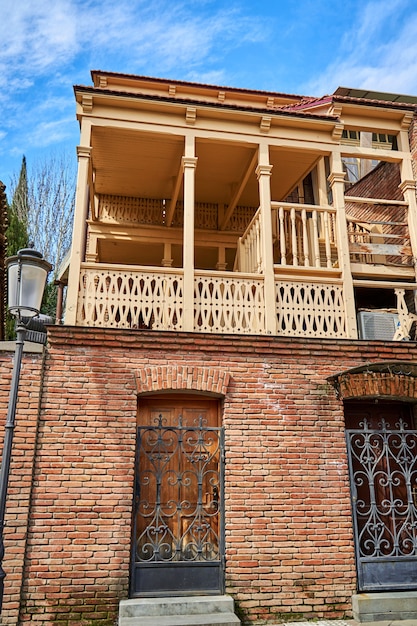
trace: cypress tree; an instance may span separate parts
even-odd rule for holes
[[[26,159],[24,155],[23,158],[18,183],[15,189],[11,203],[8,207],[8,226],[6,231],[7,243],[7,256],[15,255],[19,249],[24,248],[28,246],[27,218],[29,209],[27,172]]]
[[[27,217],[28,213],[28,192],[27,173],[26,158],[23,156],[19,179],[18,183],[15,189],[11,203],[7,205],[7,219],[8,223],[6,231],[7,251],[7,256],[12,256],[16,254],[19,249],[28,247]],[[7,341],[15,338],[15,320],[7,313],[5,327],[5,337]]]

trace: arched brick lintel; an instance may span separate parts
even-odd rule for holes
[[[153,392],[158,392],[167,390],[185,390],[192,391],[207,392],[222,396],[226,395],[227,389],[230,379],[230,374],[225,370],[217,368],[190,366],[176,366],[172,365],[160,366],[155,365],[138,370],[136,374],[137,390],[138,394]]]
[[[335,387],[339,397],[343,400],[359,398],[381,398],[417,402],[417,369],[415,364],[393,363],[368,365],[343,372],[328,379]]]

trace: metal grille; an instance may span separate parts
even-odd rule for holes
[[[350,429],[346,431],[349,457],[353,513],[354,520],[359,583],[362,589],[394,588],[403,588],[410,584],[415,585],[415,581],[407,578],[410,568],[415,568],[417,553],[417,431],[411,430],[404,418],[400,417],[394,422],[381,418],[378,430],[372,427],[365,417],[360,424],[361,429]]]
[[[135,559],[137,563],[164,562],[207,562],[220,560],[222,547],[221,511],[222,505],[222,469],[223,433],[221,428],[207,427],[201,416],[194,425],[186,425],[180,416],[178,426],[166,426],[161,414],[154,425],[138,427],[138,475],[136,483],[136,526]]]

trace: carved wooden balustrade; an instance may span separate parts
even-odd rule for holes
[[[126,268],[114,265],[94,264],[83,264],[80,285],[77,324],[88,326],[162,330],[183,330],[183,276],[181,270],[137,267]],[[194,280],[194,331],[204,332],[248,334],[265,334],[265,306],[263,277],[240,273],[197,271]],[[343,297],[343,287],[340,281],[323,282],[275,280],[276,300],[277,333],[288,336],[345,337],[345,315]]]
[[[152,270],[132,266],[128,269],[124,266],[87,263],[82,264],[77,311],[77,324],[88,326],[95,326],[117,328],[151,328],[159,330],[181,330],[182,326],[183,293],[183,276],[180,270],[152,268]]]
[[[261,238],[262,235],[260,217],[260,210],[258,209],[239,241],[238,246],[235,267],[238,271],[260,273],[262,272]]]
[[[238,241],[234,271],[193,270],[194,289],[184,289],[184,272],[181,268],[129,265],[88,262],[82,264],[81,269],[76,323],[80,325],[120,328],[248,334],[264,334],[272,332],[278,335],[341,338],[349,337],[346,322],[346,300],[336,235],[336,211],[333,207],[271,202],[274,257],[274,293],[265,293],[266,270],[264,266],[261,212],[242,209],[239,224],[245,218],[249,225]],[[357,203],[361,212],[347,216],[347,231],[352,262],[359,258],[361,263],[394,262],[411,263],[405,203],[397,202],[393,220],[374,218],[375,201],[361,198]],[[111,197],[112,209],[102,199],[100,221],[115,223],[137,222],[163,225],[165,217],[164,201],[129,200],[132,205],[130,210],[122,199],[119,209]],[[414,319],[409,313],[398,291],[400,320],[398,338],[407,338]],[[199,207],[199,223],[214,232],[214,211],[212,206]],[[184,309],[193,310],[193,321],[184,323]],[[266,328],[267,308],[274,321],[275,329]],[[348,198],[350,209],[357,199]],[[193,302],[184,302],[185,292]]]
[[[313,268],[332,268],[338,265],[335,219],[336,210],[332,208],[313,205],[300,205],[272,202],[272,223],[274,243],[274,263],[281,266]],[[244,271],[257,272],[262,272],[260,211],[258,210],[240,240],[239,245],[239,258],[238,267]]]
[[[283,266],[325,268],[331,268],[338,264],[335,219],[336,212],[334,208],[312,205],[298,205],[272,202],[272,220],[276,251],[275,258],[275,263]]]
[[[109,195],[110,194],[97,194],[97,212],[93,219],[107,224],[133,224],[166,225],[170,200]],[[219,222],[227,210],[227,205],[212,203],[206,203],[196,202],[195,207],[195,227],[201,229],[217,230]],[[227,230],[234,232],[243,232],[248,222],[256,211],[253,207],[237,206],[227,224]],[[183,227],[183,201],[177,200],[170,226],[177,227]]]
[[[276,292],[277,335],[329,338],[347,338],[345,306],[342,280],[337,279],[329,280],[276,280],[275,286]]]
[[[77,312],[77,324],[89,326],[162,330],[183,330],[183,270],[167,268],[156,268],[130,267],[128,271],[123,266],[86,263],[82,267]],[[265,330],[265,311],[263,281],[262,277],[253,277],[241,274],[199,271],[194,274],[194,330],[202,332],[229,333],[246,333],[263,334]]]

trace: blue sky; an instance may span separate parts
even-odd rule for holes
[[[90,69],[97,69],[255,89],[317,96],[333,92],[339,85],[417,95],[417,2],[411,0],[201,0],[2,0],[2,19],[0,25],[0,178],[8,187],[14,173],[18,172],[23,154],[27,156],[28,166],[52,153],[68,152],[75,159],[78,131],[72,85],[91,84]]]

